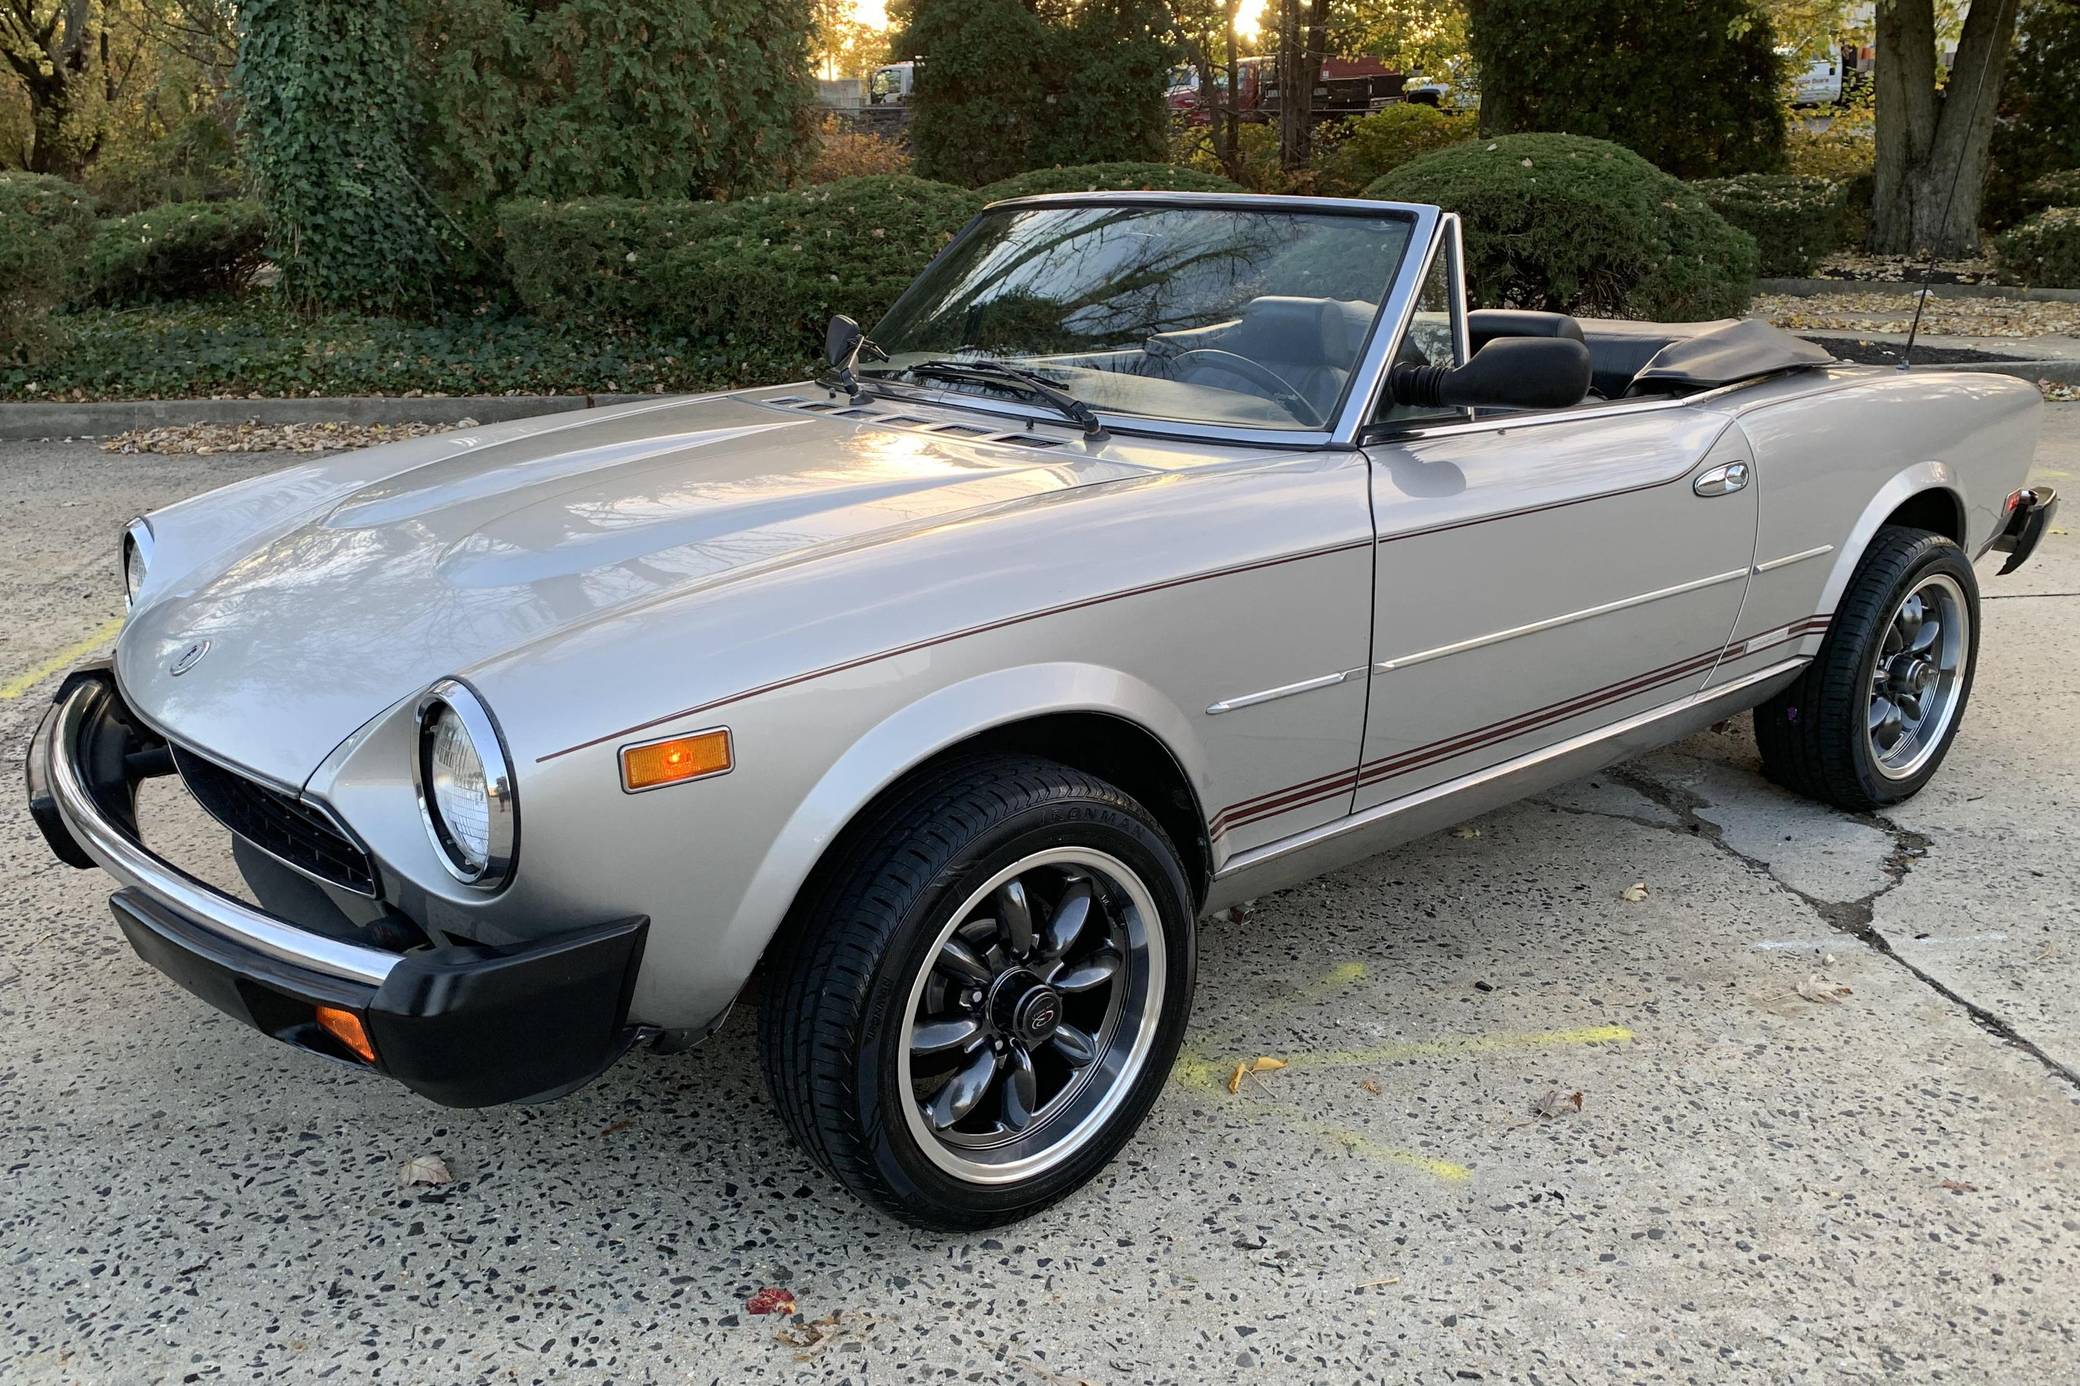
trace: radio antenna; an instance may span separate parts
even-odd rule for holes
[[[1939,250],[1933,247],[1924,271],[1908,338],[1904,346],[1898,369],[1905,372],[1908,368],[1930,291],[1930,287],[1939,256]],[[1995,55],[2001,46],[1989,41],[1974,88],[1967,119],[1967,138],[1970,133],[1970,125],[1976,121],[1976,110]],[[1960,158],[1954,170],[1941,221],[1937,229],[1938,245],[1940,236],[1948,227],[1961,180],[1965,160]],[[2010,0],[1997,0],[1993,29],[1998,33]]]

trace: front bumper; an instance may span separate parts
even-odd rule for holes
[[[591,925],[512,948],[434,942],[396,952],[309,928],[244,903],[185,873],[145,847],[135,819],[137,782],[172,770],[165,743],[129,713],[107,667],[89,667],[69,676],[30,744],[26,775],[31,812],[55,855],[74,867],[100,866],[122,884],[110,901],[118,924],[140,957],[216,1007],[287,1043],[360,1067],[373,1067],[444,1106],[469,1107],[556,1097],[593,1079],[646,1033],[626,1018],[649,921],[640,917]],[[358,1017],[375,1051],[370,1064],[317,1024],[318,1006],[342,1009]]]
[[[2053,487],[2037,486],[2016,493],[2013,506],[2002,529],[1989,546],[1992,550],[2005,552],[2009,555],[1998,573],[2004,575],[2013,571],[2027,561],[2049,527],[2058,508],[2059,499]]]

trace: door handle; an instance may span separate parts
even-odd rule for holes
[[[1736,462],[1714,467],[1701,474],[1694,480],[1692,488],[1695,494],[1704,497],[1714,497],[1733,493],[1746,488],[1749,474],[1748,463]]]

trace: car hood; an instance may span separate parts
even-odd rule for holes
[[[301,784],[333,748],[373,717],[431,683],[538,638],[665,595],[720,601],[729,585],[767,570],[1069,488],[1144,472],[1080,441],[1045,450],[897,427],[863,425],[733,396],[630,411],[574,426],[565,418],[484,435],[445,435],[435,456],[404,450],[399,468],[386,471],[371,452],[340,459],[330,494],[229,547],[163,583],[133,616],[118,645],[117,672],[131,705],[170,736],[284,784]],[[300,498],[329,490],[324,470],[303,469],[292,482]]]

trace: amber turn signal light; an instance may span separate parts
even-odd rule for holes
[[[732,738],[727,728],[717,728],[679,737],[625,747],[620,752],[624,789],[631,793],[724,773],[733,768]]]
[[[371,1064],[375,1062],[375,1051],[360,1018],[350,1011],[327,1005],[320,1005],[315,1008],[316,1021],[322,1029],[363,1060]]]

